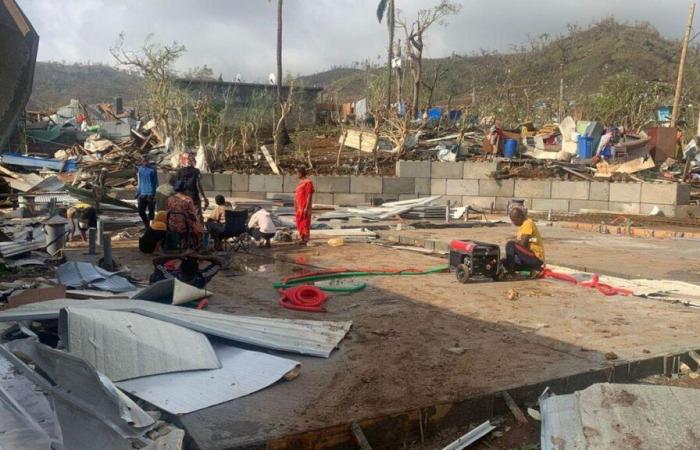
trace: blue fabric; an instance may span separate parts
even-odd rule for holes
[[[138,167],[138,181],[137,194],[138,196],[151,195],[155,195],[158,184],[158,179],[155,167],[151,163]]]

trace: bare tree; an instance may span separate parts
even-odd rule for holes
[[[460,11],[461,6],[448,0],[441,0],[439,4],[431,8],[419,10],[416,18],[409,26],[405,18],[398,14],[397,19],[398,24],[404,31],[406,39],[406,52],[411,62],[410,66],[413,79],[413,86],[412,99],[409,111],[409,117],[414,117],[418,109],[419,98],[422,81],[422,61],[424,46],[424,34],[434,23],[444,24],[446,16],[456,14]]]
[[[151,41],[151,35],[147,38],[145,44],[137,51],[124,49],[124,34],[122,33],[115,44],[110,50],[110,52],[119,65],[137,71],[144,77],[148,94],[146,105],[147,110],[161,127],[166,136],[171,136],[171,126],[169,120],[169,111],[174,108],[174,97],[175,90],[173,84],[175,73],[173,66],[177,60],[185,51],[185,47],[175,42],[165,45]]]
[[[394,0],[380,0],[377,9],[377,17],[380,24],[385,13],[387,16],[387,23],[389,34],[388,56],[387,67],[388,84],[387,91],[387,108],[391,108],[392,88],[391,84],[392,74],[393,51],[395,27],[395,7]]]

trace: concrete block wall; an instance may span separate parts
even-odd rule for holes
[[[647,214],[656,206],[667,216],[686,217],[693,214],[700,215],[700,207],[689,205],[690,195],[690,185],[673,183],[612,183],[605,181],[571,181],[552,179],[510,179],[496,180],[489,176],[498,169],[498,162],[462,162],[452,163],[421,161],[398,161],[397,166],[397,176],[312,176],[316,188],[315,203],[343,205],[369,204],[377,199],[388,201],[404,200],[433,195],[443,196],[438,203],[444,204],[448,201],[455,206],[463,205],[503,211],[513,199],[522,199],[531,210],[563,212],[578,212],[582,210],[606,210],[632,214]],[[212,196],[218,193],[231,197],[244,197],[260,199],[291,198],[298,182],[294,175],[220,174],[203,174],[202,183],[207,195]]]

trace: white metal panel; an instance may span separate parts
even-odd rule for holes
[[[176,325],[127,312],[76,308],[66,308],[66,321],[61,320],[61,325],[65,324],[67,329],[61,330],[61,335],[67,339],[65,345],[69,352],[84,359],[113,381],[117,381],[150,375],[187,370],[212,369],[221,367],[218,358],[205,335]]]
[[[287,373],[299,365],[297,361],[286,359],[260,352],[246,350],[232,346],[218,344],[213,346],[222,365],[221,369],[182,372],[150,376],[119,382],[118,387],[172,414],[185,414],[245,396],[262,389],[278,381]]]

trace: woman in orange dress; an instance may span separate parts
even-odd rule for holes
[[[297,229],[303,244],[308,243],[310,236],[311,216],[314,187],[312,181],[307,176],[307,172],[305,166],[299,166],[296,171],[299,178],[299,182],[296,188],[294,200],[295,210],[295,216]]]

